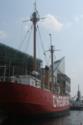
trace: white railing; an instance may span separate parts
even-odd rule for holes
[[[39,88],[41,88],[41,80],[38,79],[32,76],[28,75],[21,75],[17,76],[13,76],[7,77],[6,75],[4,80],[4,76],[2,76],[0,77],[0,81],[2,81],[6,82],[7,80],[7,82],[20,84],[33,86]]]

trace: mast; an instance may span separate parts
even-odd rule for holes
[[[79,86],[78,84],[78,88],[77,97],[78,102],[79,101],[81,97]]]
[[[36,34],[37,28],[36,27],[38,20],[39,22],[39,17],[38,12],[36,8],[36,1],[34,4],[34,12],[33,12],[30,20],[32,21],[33,25],[33,69],[35,72],[37,67],[36,66]]]
[[[51,59],[51,76],[52,88],[53,91],[54,78],[53,77],[53,56],[55,49],[54,51],[54,46],[52,44],[52,39],[51,34],[49,34],[50,38],[50,47]]]
[[[53,78],[53,56],[54,50],[53,49],[53,45],[51,45],[51,64],[52,76],[52,85],[54,81]]]

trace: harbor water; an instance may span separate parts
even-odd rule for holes
[[[70,111],[70,114],[67,116],[62,117],[58,118],[51,119],[47,119],[41,120],[43,119],[33,120],[29,120],[28,118],[26,119],[18,118],[20,119],[16,118],[16,120],[14,117],[11,119],[4,118],[3,120],[1,117],[0,124],[1,125],[83,125],[83,111]]]

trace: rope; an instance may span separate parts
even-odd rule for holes
[[[38,24],[37,27],[39,34],[41,46],[44,53],[43,53],[45,60],[45,61],[48,65],[47,57],[45,53],[45,51],[42,39],[41,35]]]
[[[19,49],[21,49],[23,45],[25,40],[26,40],[27,36],[32,28],[32,24],[29,30],[28,29],[25,35],[23,40],[21,42],[19,46]]]
[[[31,27],[31,31],[29,35],[27,40],[27,44],[25,49],[25,53],[27,50],[27,45],[29,48],[30,38],[31,38],[32,26]]]

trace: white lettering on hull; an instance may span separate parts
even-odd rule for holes
[[[62,107],[70,105],[69,104],[69,97],[64,97],[66,96],[62,97],[64,96],[59,96],[55,95],[57,96],[53,95],[53,106],[54,108],[58,107]]]

